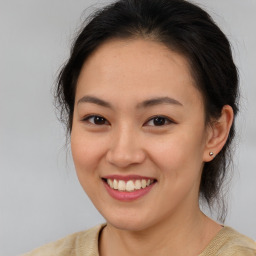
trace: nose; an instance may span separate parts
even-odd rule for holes
[[[124,168],[134,164],[139,164],[143,162],[145,160],[146,154],[143,148],[142,142],[138,139],[138,134],[137,134],[129,128],[125,127],[126,128],[120,129],[117,131],[113,132],[112,136],[110,140],[111,141],[106,157],[107,161],[111,164],[117,166],[115,167]]]

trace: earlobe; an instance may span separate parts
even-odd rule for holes
[[[209,126],[208,135],[204,152],[204,161],[207,162],[211,161],[221,150],[225,144],[227,140],[229,133],[231,127],[233,122],[234,116],[233,110],[231,106],[227,105],[225,105],[222,109],[221,117],[216,120],[212,121],[212,122]]]

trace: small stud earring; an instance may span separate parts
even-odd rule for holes
[[[213,152],[209,152],[209,155],[212,156],[215,154]]]

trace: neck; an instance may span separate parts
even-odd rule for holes
[[[174,255],[178,256],[183,255],[191,256],[200,254],[210,241],[217,233],[222,228],[217,224],[203,214],[198,207],[197,211],[191,212],[185,215],[185,219],[183,214],[170,217],[160,223],[156,223],[148,228],[141,231],[120,230],[109,224],[103,230],[100,241],[100,256],[115,256],[120,255],[124,256],[133,255],[135,256],[144,255],[152,256],[150,255]]]

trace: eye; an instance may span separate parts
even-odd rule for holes
[[[156,116],[150,119],[146,122],[148,124],[146,125],[153,126],[161,126],[168,125],[175,122],[166,117],[162,116]]]
[[[82,120],[92,124],[97,125],[102,125],[109,124],[107,120],[104,117],[96,115],[91,115],[86,117]]]

